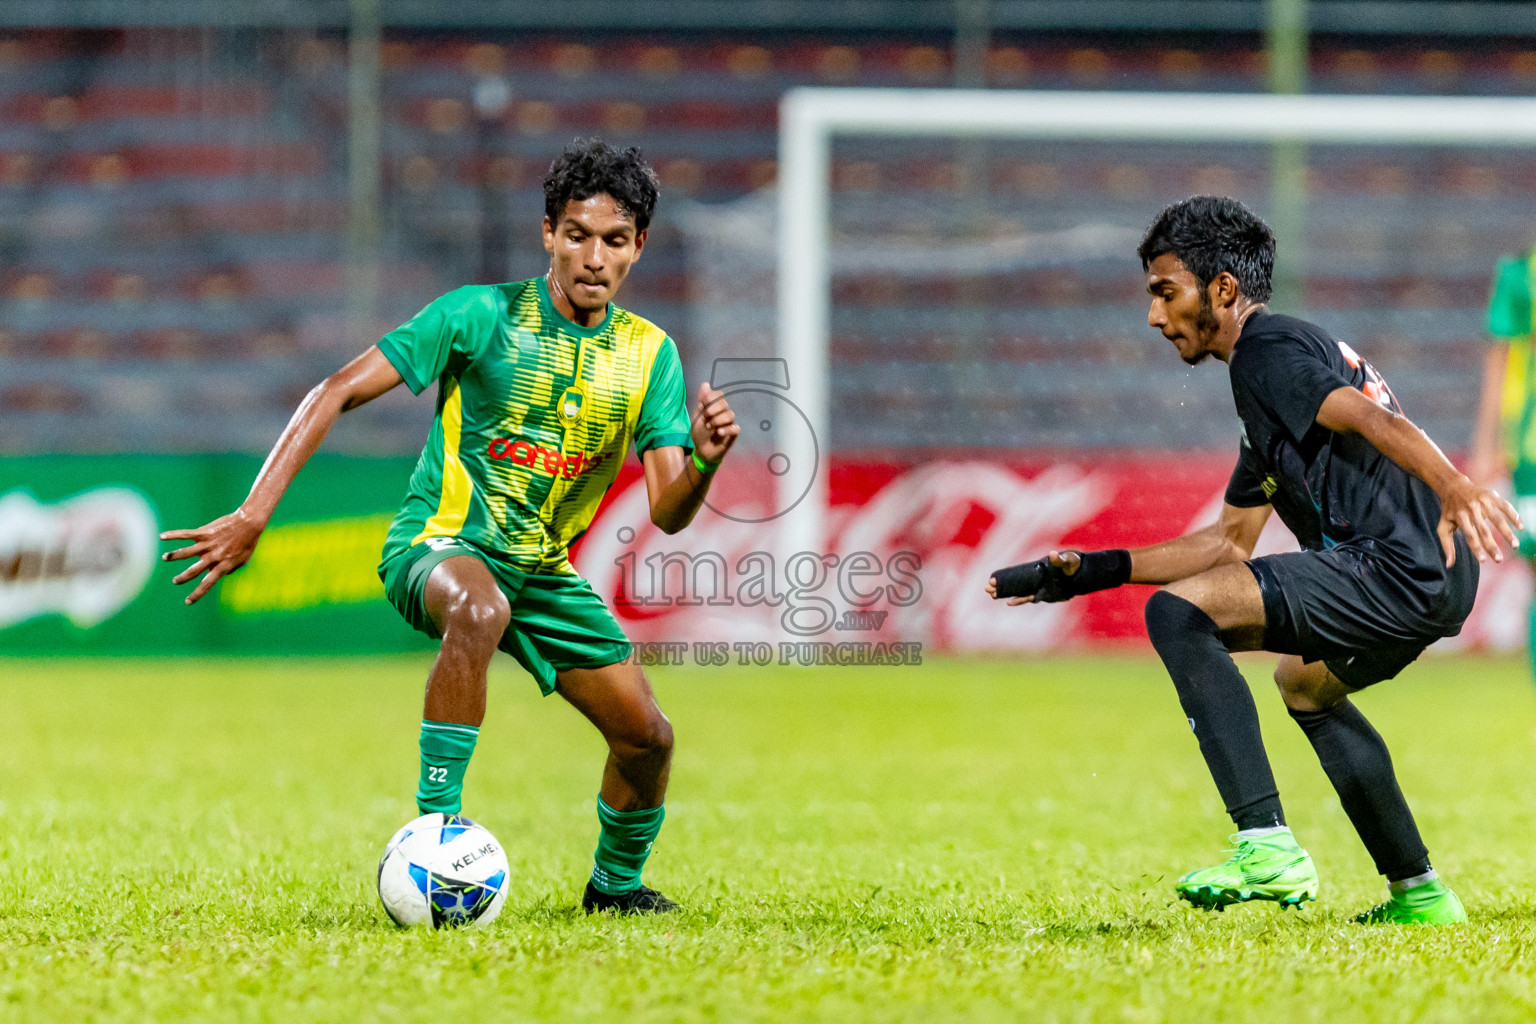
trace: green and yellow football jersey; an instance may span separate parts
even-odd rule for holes
[[[1511,459],[1517,492],[1536,495],[1536,354],[1533,350],[1533,337],[1536,333],[1532,297],[1536,289],[1536,260],[1529,254],[1503,258],[1497,266],[1488,314],[1488,333],[1509,346],[1501,405],[1505,449]]]
[[[554,310],[544,277],[518,283],[462,287],[439,298],[379,342],[378,347],[415,394],[438,381],[437,416],[385,545],[385,556],[438,537],[460,538],[528,573],[574,575],[567,548],[586,530],[632,443],[637,453],[664,446],[692,447],[680,360],[674,342],[650,322],[610,304],[607,317],[595,328],[581,328]]]

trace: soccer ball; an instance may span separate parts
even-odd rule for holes
[[[404,825],[387,843],[378,868],[378,888],[381,901],[392,920],[402,928],[428,922],[434,927],[483,927],[497,917],[506,898],[509,867],[501,845],[488,830],[465,816],[430,812]]]

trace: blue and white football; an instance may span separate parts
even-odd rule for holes
[[[380,860],[378,876],[379,895],[388,915],[403,928],[429,922],[432,927],[482,927],[497,917],[507,896],[508,863],[501,845],[487,829],[465,816],[430,813],[405,824],[389,841]]]

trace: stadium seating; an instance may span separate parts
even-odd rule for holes
[[[298,395],[357,347],[344,329],[348,208],[345,47],[335,38],[279,32],[20,32],[0,41],[0,441],[4,450],[266,448]],[[778,96],[802,84],[941,86],[951,80],[950,52],[925,40],[596,37],[581,45],[551,38],[416,37],[392,31],[384,48],[385,268],[380,326],[403,319],[435,294],[485,273],[487,236],[499,278],[538,273],[541,170],[568,138],[584,133],[640,145],[658,168],[668,202],[726,203],[773,183]],[[989,444],[1186,445],[1222,435],[1232,414],[1217,390],[1201,390],[1197,416],[1149,411],[1162,401],[1148,382],[1184,380],[1145,336],[1134,277],[1092,266],[1040,267],[976,284],[928,280],[919,290],[880,275],[839,277],[834,325],[835,390],[859,421],[837,424],[833,446],[977,444],[976,424]],[[1451,157],[1345,151],[1312,153],[1306,305],[1368,349],[1433,432],[1455,446],[1466,440],[1480,311],[1493,258],[1528,246],[1536,233],[1525,200],[1536,181],[1530,162],[1504,153]],[[998,144],[984,156],[988,209],[1026,220],[1104,215],[1135,224],[1173,189],[1265,193],[1266,154]],[[1252,50],[1070,45],[999,39],[987,63],[993,86],[1229,91],[1262,88],[1262,55]],[[1527,93],[1536,82],[1536,52],[1336,48],[1313,55],[1313,87],[1323,92]],[[838,197],[879,196],[927,218],[918,233],[948,231],[972,170],[948,142],[838,145],[832,175]],[[686,325],[692,276],[683,233],[664,219],[626,300],[664,323]],[[336,443],[352,450],[408,450],[417,440],[423,412],[392,402],[347,424]],[[980,325],[958,314],[978,286],[995,297]]]

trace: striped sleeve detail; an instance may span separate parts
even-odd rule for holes
[[[417,536],[411,541],[412,545],[430,537],[456,537],[462,532],[467,517],[473,490],[473,483],[460,457],[459,451],[462,432],[462,395],[459,380],[449,378],[450,393],[444,404],[441,417],[443,438],[443,459],[441,489],[437,510]]]
[[[668,336],[658,327],[646,320],[635,317],[634,329],[640,350],[639,359],[641,374],[638,388],[630,395],[630,414],[632,423],[638,420],[645,397],[650,386],[652,373],[655,367],[657,356]]]

